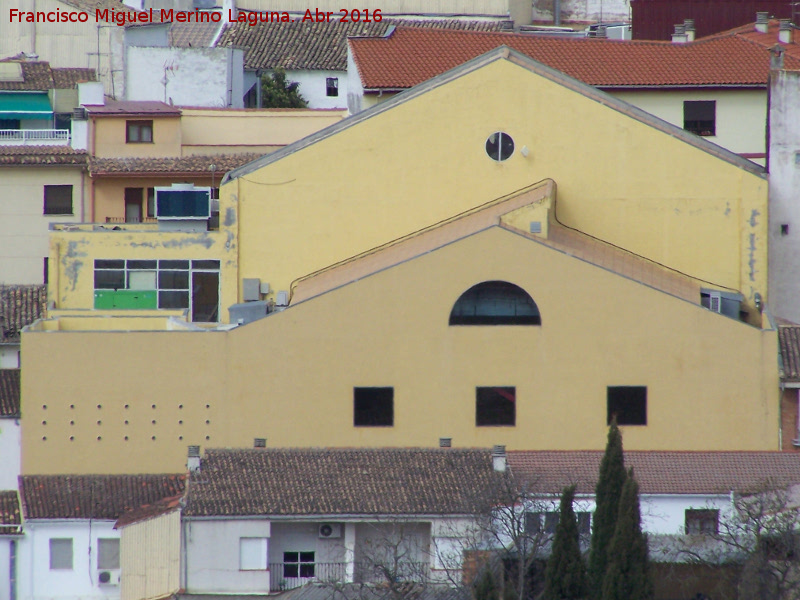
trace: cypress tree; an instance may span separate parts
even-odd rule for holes
[[[614,418],[609,429],[606,449],[601,462],[596,490],[596,508],[594,514],[588,572],[592,596],[599,599],[602,593],[602,587],[607,567],[609,547],[615,532],[621,494],[627,475],[625,471],[621,433]]]
[[[490,568],[486,567],[483,571],[475,586],[474,596],[476,600],[499,600],[499,592]]]
[[[579,531],[573,507],[575,489],[574,485],[564,490],[561,497],[558,523],[553,541],[552,550],[545,573],[545,581],[544,600],[579,600],[585,598],[587,593],[586,571],[580,549]]]
[[[638,485],[631,470],[623,488],[615,533],[610,545],[607,569],[602,588],[602,600],[647,600],[652,597],[652,588],[649,576],[647,539],[641,529],[641,523]]]

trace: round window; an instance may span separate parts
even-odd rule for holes
[[[514,149],[514,140],[507,134],[499,131],[492,134],[487,138],[486,145],[486,151],[489,157],[498,162],[505,161],[513,155]]]

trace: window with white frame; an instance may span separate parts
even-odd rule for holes
[[[315,576],[315,552],[312,551],[308,552],[283,552],[283,578],[310,578]]]
[[[98,569],[120,569],[120,542],[119,538],[98,538],[98,552],[97,565]]]
[[[51,570],[73,570],[73,538],[51,538],[49,541],[49,564]]]
[[[261,538],[241,537],[239,541],[239,556],[240,570],[267,570],[267,538]]]

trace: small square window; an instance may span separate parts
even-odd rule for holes
[[[715,136],[716,122],[716,101],[684,101],[684,129],[701,136]]]
[[[315,576],[315,552],[283,552],[284,559],[283,572],[284,578],[310,578]]]
[[[338,88],[338,78],[332,77],[328,77],[330,78],[326,78],[326,95],[329,97],[338,97],[339,93]]]
[[[153,120],[137,120],[135,121],[126,121],[126,143],[153,143]]]
[[[719,515],[719,510],[713,509],[687,509],[685,512],[685,530],[687,535],[712,535],[718,533]]]
[[[647,425],[647,386],[608,386],[607,391],[607,424],[610,424],[615,417],[618,425]]]
[[[393,426],[393,387],[387,387],[356,387],[354,391],[354,426]]]
[[[98,569],[120,569],[120,542],[119,538],[98,538]]]
[[[50,562],[50,570],[69,570],[73,569],[73,542],[72,538],[52,538],[49,540]]]
[[[516,414],[516,394],[515,387],[477,387],[476,392],[476,426],[514,426]]]
[[[72,199],[73,185],[44,185],[44,205],[43,214],[48,215],[73,215],[73,203]]]

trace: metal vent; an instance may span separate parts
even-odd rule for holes
[[[254,438],[254,448],[265,448],[266,446],[266,438]]]
[[[73,109],[72,116],[72,120],[87,120],[88,117],[86,109],[82,107],[77,107]]]
[[[200,446],[198,445],[191,445],[189,446],[188,447],[188,457],[199,457],[200,455]]]
[[[542,225],[540,221],[536,221],[534,222],[530,222],[530,233],[534,233],[534,234],[543,232],[542,231]]]
[[[452,438],[440,438],[439,441],[439,446],[442,448],[450,448],[452,443]]]
[[[495,445],[493,448],[493,455],[502,456],[500,455],[505,455],[506,451],[505,449],[505,445]]]

